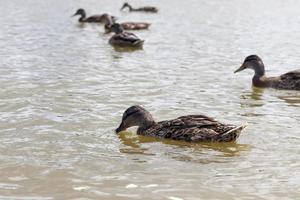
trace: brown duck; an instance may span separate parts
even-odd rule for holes
[[[144,41],[139,38],[134,34],[129,32],[125,32],[121,25],[117,23],[114,23],[111,27],[111,31],[115,33],[109,40],[109,42],[112,46],[119,47],[127,47],[138,48],[142,48]]]
[[[171,120],[156,122],[148,111],[141,107],[136,105],[128,108],[124,113],[122,119],[120,126],[116,129],[116,133],[123,131],[130,127],[134,126],[138,126],[137,134],[147,136],[162,138],[167,138],[175,140],[181,140],[191,142],[231,142],[235,141],[239,136],[241,132],[246,126],[246,125],[237,126],[228,124],[224,124],[217,121],[212,118],[202,115],[192,115],[182,116],[178,118]]]
[[[132,12],[148,12],[157,13],[158,11],[158,9],[156,7],[148,6],[138,8],[134,8],[126,2],[126,4],[125,2],[121,8],[121,10],[122,10],[127,7],[128,7],[129,11]]]
[[[148,29],[151,24],[150,23],[140,22],[122,22],[124,23],[119,23],[125,31],[126,30],[141,30]],[[112,32],[111,27],[115,22],[115,20],[110,15],[106,14],[104,18],[105,18],[105,23],[104,30],[105,28],[105,33],[109,33]]]
[[[105,23],[106,21],[106,17],[108,14],[97,15],[93,15],[87,18],[86,17],[86,13],[84,9],[81,8],[76,11],[76,12],[73,16],[79,15],[81,16],[78,21],[80,22],[95,23]],[[111,17],[112,21],[114,22],[116,19],[116,17],[112,16]]]
[[[240,68],[237,69],[234,73],[240,72],[241,71],[245,69],[250,69],[254,70],[255,73],[252,79],[252,82],[253,86],[257,87],[266,88],[268,87],[278,89],[299,90],[300,90],[300,69],[298,70],[291,71],[280,76],[274,77],[266,77],[265,74],[265,68],[261,58],[256,55],[251,55],[247,57],[246,57],[243,63]]]

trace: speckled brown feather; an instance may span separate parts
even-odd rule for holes
[[[280,76],[280,80],[278,86],[280,88],[285,89],[300,90],[300,70],[295,70],[290,72],[289,72]]]
[[[138,8],[134,8],[129,11],[137,11],[146,12],[150,12],[157,13],[158,11],[158,9],[154,7],[149,6],[145,6],[145,7]]]
[[[126,30],[137,30],[148,29],[150,25],[150,23],[138,22],[125,22],[121,23],[121,24],[125,31]]]
[[[264,76],[260,77],[253,77],[253,85],[257,87],[269,87],[277,89],[299,90],[300,90],[300,70],[295,70],[282,75],[277,77],[268,77]]]
[[[139,39],[137,36],[132,33],[124,32],[123,33],[117,34],[114,35],[110,38],[109,43],[114,46],[119,46],[136,47],[142,47],[144,40]]]
[[[154,124],[150,127],[145,130],[139,128],[137,132],[138,134],[148,136],[163,138],[168,138],[176,140],[182,140],[190,142],[230,142],[235,141],[238,137],[240,133],[246,126],[242,126],[238,127],[233,125],[223,124],[218,122],[212,118],[202,115],[189,115],[187,116],[183,116],[176,119],[165,121],[159,122]]]
[[[79,22],[96,23],[105,23],[106,21],[106,15],[108,14],[103,14],[101,15],[94,15],[87,18],[81,18],[80,17]],[[114,22],[116,18],[117,17],[112,16],[111,17],[113,21]]]

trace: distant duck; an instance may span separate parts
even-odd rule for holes
[[[84,9],[81,8],[76,11],[76,12],[73,16],[79,15],[81,16],[78,21],[80,22],[95,23],[105,23],[105,19],[107,14],[97,15],[93,15],[87,18],[86,17],[86,13]],[[115,21],[116,19],[116,17],[112,16],[111,15],[112,21]]]
[[[110,37],[109,43],[114,46],[125,47],[133,47],[140,48],[143,46],[144,40],[142,40],[135,35],[135,34],[127,32],[124,32],[124,30],[120,24],[116,23],[112,25],[111,24],[110,30],[115,33],[111,38]]]
[[[130,6],[126,1],[126,4],[125,2],[121,8],[121,10],[122,10],[127,7],[128,7],[130,12],[136,11],[139,12],[148,12],[157,13],[158,11],[158,9],[156,7],[148,6],[137,8],[132,8],[131,4]]]
[[[268,87],[278,89],[296,90],[300,90],[300,69],[298,70],[291,71],[280,76],[274,77],[266,77],[265,74],[265,68],[261,58],[256,55],[251,55],[247,57],[246,57],[241,67],[237,69],[234,73],[240,72],[241,71],[245,69],[250,69],[254,70],[255,73],[252,79],[252,82],[253,86],[257,87],[266,88]]]
[[[124,30],[143,30],[148,29],[151,24],[150,23],[138,22],[122,22],[124,23],[120,23],[120,24]],[[105,33],[109,33],[112,32],[111,27],[111,25],[109,24],[105,24],[104,29],[105,29]]]
[[[148,29],[151,24],[150,23],[140,22],[122,22],[124,23],[120,23],[120,24],[124,30],[141,30]],[[105,23],[104,30],[105,28],[105,33],[108,33],[112,32],[111,29],[112,24],[114,24],[114,18],[109,15],[105,15]]]
[[[151,115],[147,110],[140,106],[130,106],[124,113],[122,118],[122,122],[116,130],[116,134],[117,133],[124,131],[128,128],[134,126],[138,126],[137,134],[147,136],[162,138],[167,138],[175,140],[179,140],[191,142],[234,142],[239,136],[241,132],[246,126],[246,125],[237,126],[228,124],[224,124],[217,121],[212,118],[202,115],[190,115],[184,116],[171,120],[156,122]]]

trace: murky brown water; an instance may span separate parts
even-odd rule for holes
[[[130,1],[136,5],[157,5],[160,9],[159,14],[137,14],[118,11],[124,1],[98,0],[59,0],[36,1],[1,0],[0,11],[0,86],[0,200],[97,199],[164,199],[176,200],[221,199],[300,199],[300,173],[300,93],[293,91],[259,90],[251,88],[251,70],[236,75],[232,74],[247,55],[255,53],[261,56],[267,66],[267,74],[276,75],[300,67],[300,28],[299,1],[291,0],[284,1],[258,0],[251,1],[225,0],[200,1],[196,0]],[[187,114],[200,113],[215,117],[219,120],[237,124],[248,121],[249,126],[236,144],[189,144],[138,137],[134,132],[117,136],[113,131],[117,126],[125,109],[134,104],[144,105],[159,121]],[[121,21],[135,20],[154,23],[150,30],[137,32],[140,37],[146,40],[144,50],[129,52],[115,51],[108,43],[109,36],[103,34],[103,27],[96,25],[79,26],[76,19],[70,17],[78,7],[85,7],[88,14],[108,12],[118,16]]]

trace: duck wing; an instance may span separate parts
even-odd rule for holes
[[[159,122],[155,130],[150,131],[150,133],[155,134],[151,136],[154,136],[164,138],[168,138],[176,140],[193,141],[197,140],[199,141],[206,141],[216,136],[218,133],[212,129],[215,126],[217,126],[218,122],[211,118],[203,115],[189,115],[187,116],[183,116],[176,119],[165,121]],[[198,136],[198,138],[196,139],[193,137]]]
[[[280,76],[282,80],[283,79],[286,79],[299,80],[300,78],[300,69],[298,70],[291,71]]]
[[[111,16],[105,13],[106,14],[98,15],[93,15],[85,19],[85,22],[89,22],[102,23],[106,23],[107,21],[107,17],[110,17],[113,23],[116,19],[116,17],[115,16]]]
[[[159,122],[160,123],[165,127],[167,128],[178,129],[183,129],[196,127],[199,128],[206,126],[209,126],[216,125],[218,122],[213,119],[213,118],[205,116],[206,115],[188,115],[186,116],[182,116],[178,118],[171,120]]]
[[[117,34],[116,34],[110,39],[110,43],[113,45],[123,46],[140,47],[143,45],[144,40],[139,39],[137,36],[132,33],[124,32],[123,33]]]
[[[171,120],[158,122],[158,124],[142,133],[140,133],[144,135],[157,137],[164,138],[168,138],[176,140],[182,140],[190,142],[226,142],[235,141],[238,137],[240,133],[246,126],[242,126],[238,127],[233,125],[223,124],[210,117],[203,115],[187,115],[189,116],[184,116]]]
[[[139,11],[152,12],[158,12],[158,9],[156,7],[148,6],[144,6],[146,7],[142,7],[135,10]]]
[[[300,69],[298,70],[291,71],[280,76],[279,88],[286,89],[300,90]]]
[[[132,33],[124,32],[125,33],[118,34],[116,35],[116,39],[118,39],[124,41],[130,42],[133,43],[139,40],[140,40],[136,35]]]
[[[149,23],[139,22],[125,22],[121,24],[124,29],[127,30],[135,30],[148,29],[150,25]]]

